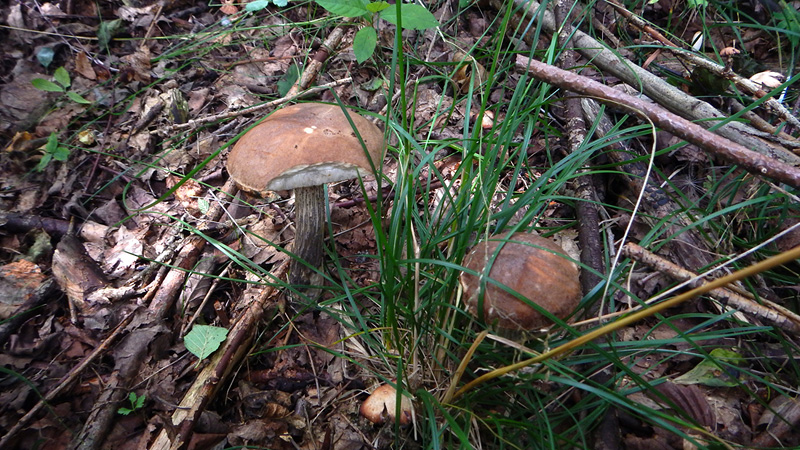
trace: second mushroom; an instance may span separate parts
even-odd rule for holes
[[[322,278],[319,271],[322,266],[324,254],[325,207],[327,199],[323,185],[374,173],[381,165],[385,146],[383,132],[368,119],[335,105],[306,103],[290,106],[275,112],[240,138],[227,158],[227,170],[240,188],[252,194],[263,196],[269,191],[294,190],[295,200],[295,238],[293,252],[295,256],[289,267],[289,283],[300,288],[320,285]]]

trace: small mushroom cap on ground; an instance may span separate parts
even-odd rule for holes
[[[381,166],[385,146],[383,132],[369,120],[351,111],[348,114],[365,144],[367,153],[343,110],[336,105],[306,103],[287,107],[275,112],[240,138],[228,156],[227,169],[240,188],[262,196],[268,191],[287,190],[318,185],[355,178],[372,172],[370,161],[377,169]]]
[[[484,273],[487,262],[491,259],[500,243],[507,240],[494,261],[488,277],[515,291],[560,319],[567,317],[574,311],[582,297],[577,267],[566,255],[563,249],[550,240],[528,233],[516,233],[508,238],[503,232],[477,244],[464,260],[463,266],[479,274]],[[485,287],[483,310],[485,322],[507,329],[532,330],[551,325],[551,321],[533,308],[498,286],[487,281]],[[466,272],[461,273],[460,280],[468,309],[476,316],[479,302],[480,288],[480,277]]]
[[[397,392],[395,388],[388,384],[383,384],[374,391],[362,404],[360,408],[360,414],[373,423],[380,424],[395,420]],[[404,426],[409,425],[412,421],[412,404],[410,399],[405,396],[401,396],[401,415],[399,419],[399,423]]]

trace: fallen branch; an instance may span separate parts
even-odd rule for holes
[[[589,96],[644,116],[657,126],[685,140],[746,169],[753,174],[766,176],[794,187],[800,187],[800,170],[776,159],[770,158],[713,133],[694,123],[663,109],[657,105],[635,98],[583,76],[519,55],[517,55],[516,65],[518,69],[525,71],[540,80],[582,95]]]
[[[189,272],[195,265],[207,242],[199,235],[192,235],[185,238],[176,258],[163,280],[140,301],[150,301],[148,307],[138,310],[129,327],[129,334],[125,336],[115,351],[117,355],[111,375],[93,408],[82,429],[75,438],[70,448],[84,450],[90,450],[102,448],[108,432],[117,414],[117,410],[127,393],[127,385],[140,371],[150,344],[158,335],[172,333],[162,324],[171,312],[180,291]],[[201,230],[206,229],[219,220],[222,214],[221,206],[214,203],[208,214],[208,221],[201,226]],[[222,189],[227,192],[234,189],[234,182],[228,182]]]
[[[208,403],[230,374],[232,370],[247,353],[253,337],[257,335],[256,328],[268,310],[269,302],[279,290],[275,284],[265,287],[255,283],[261,281],[255,275],[248,275],[249,284],[239,299],[239,304],[248,305],[246,309],[230,331],[228,336],[221,348],[217,350],[197,377],[172,415],[171,424],[177,429],[177,436],[171,439],[167,430],[162,429],[150,448],[151,450],[182,449],[189,443],[195,424]],[[271,277],[281,280],[285,275],[288,264],[283,263]]]
[[[630,188],[633,192],[643,192],[643,200],[640,207],[643,213],[636,217],[652,228],[657,228],[659,232],[656,239],[665,239],[660,251],[672,254],[674,260],[680,261],[692,270],[700,271],[710,266],[716,257],[691,220],[686,214],[687,207],[681,205],[660,186],[662,181],[653,172],[648,176],[652,182],[645,184],[648,174],[647,163],[640,161],[631,161],[637,153],[629,147],[625,140],[614,144],[615,150],[605,152],[610,159],[622,166],[618,175]],[[602,113],[598,102],[590,98],[584,98],[581,102],[583,112],[587,120],[596,124],[595,135],[600,138],[604,138],[613,126],[608,116]]]
[[[190,120],[185,123],[179,124],[174,124],[168,131],[175,131],[193,128],[205,124],[236,117],[247,114],[251,114],[275,108],[275,107],[306,96],[317,93],[322,92],[331,88],[352,82],[351,76],[322,85],[314,87],[298,93],[292,96],[285,96],[279,99],[250,107]]]
[[[690,120],[697,121],[705,127],[718,126],[715,132],[749,149],[792,165],[800,165],[800,157],[782,147],[768,143],[755,135],[756,131],[746,124],[734,121],[729,121],[727,117],[711,105],[685,93],[630,61],[622,58],[618,54],[580,30],[575,30],[572,39],[573,45],[578,52],[604,73],[618,78],[674,113]],[[512,0],[519,11],[516,21],[541,19],[542,28],[549,33],[554,33],[557,27],[552,13],[548,10],[538,14],[541,5],[533,0]],[[506,4],[500,0],[490,0],[496,8],[506,8]],[[530,40],[527,34],[524,38]]]
[[[726,287],[709,290],[708,294],[723,304],[765,321],[783,330],[800,336],[800,316],[766,299],[762,299],[763,305],[756,302]],[[678,281],[691,281],[688,286],[693,287],[701,286],[705,282],[695,273],[681,267],[648,251],[637,244],[628,242],[621,250],[624,255],[649,266],[654,269]]]
[[[767,94],[759,84],[738,75],[730,69],[716,63],[700,55],[683,49],[670,41],[641,18],[613,0],[607,0],[607,3],[636,27],[642,30],[666,46],[666,50],[670,51],[694,65],[705,69],[716,75],[730,80],[740,89],[749,94],[759,98],[765,97]],[[768,107],[772,108],[781,119],[790,123],[796,127],[800,127],[800,121],[778,101],[773,98],[769,98],[764,100]]]
[[[56,387],[51,390],[32,408],[21,418],[17,422],[0,440],[0,448],[10,448],[11,441],[15,435],[25,427],[28,423],[41,409],[54,400],[57,396],[74,382],[83,371],[87,367],[106,351],[116,340],[135,315],[132,311],[102,343],[98,346],[64,377],[60,380]]]
[[[347,18],[341,24],[331,32],[311,59],[307,62],[306,67],[296,82],[282,98],[254,106],[191,120],[185,123],[172,125],[170,131],[194,128],[203,124],[210,123],[243,115],[261,112],[303,97],[352,82],[352,77],[347,77],[319,86],[311,88],[309,87],[316,78],[323,64],[334,51],[341,41],[344,34],[344,26],[350,23],[355,19]]]

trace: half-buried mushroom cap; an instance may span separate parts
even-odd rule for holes
[[[397,392],[395,388],[388,384],[383,384],[376,389],[362,404],[360,408],[360,414],[373,423],[380,424],[395,420],[397,409]],[[399,423],[403,426],[409,425],[412,421],[413,409],[411,401],[407,396],[401,396]]]
[[[490,237],[487,241],[479,242],[465,258],[463,266],[480,275],[462,272],[460,278],[467,306],[472,313],[477,315],[480,299],[481,277],[486,274],[486,266],[491,260],[500,244],[504,242],[488,273],[489,278],[515,291],[560,319],[566,318],[575,310],[582,296],[577,266],[567,258],[563,249],[548,239],[527,233],[516,233],[508,237],[507,232]],[[550,325],[551,321],[532,307],[492,282],[486,280],[483,298],[483,317],[486,322],[503,328],[530,331]]]
[[[346,115],[339,106],[307,103],[290,106],[277,111],[245,134],[235,145],[228,158],[227,165],[228,171],[240,188],[255,194],[264,195],[266,191],[284,190],[314,186],[358,177],[372,172],[372,167],[380,167],[385,147],[383,134],[379,128],[367,119],[348,110],[348,115],[366,145],[366,152]]]

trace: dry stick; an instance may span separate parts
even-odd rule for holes
[[[771,144],[757,137],[752,127],[736,121],[728,121],[726,116],[709,104],[685,93],[611,50],[601,43],[579,30],[575,30],[573,37],[573,44],[577,51],[605,74],[616,77],[638,90],[641,89],[642,93],[671,111],[688,119],[696,121],[708,127],[727,121],[717,129],[716,133],[752,150],[793,165],[800,165],[800,157],[778,145]],[[546,10],[541,16],[536,14],[541,5],[533,0],[512,0],[521,13],[514,19],[518,22],[529,17],[541,18],[543,29],[552,34],[556,28],[552,13]],[[506,3],[501,0],[489,0],[499,9],[507,7]],[[529,34],[522,38],[531,41]]]
[[[598,204],[601,197],[598,193],[599,177],[591,174],[584,170],[585,174],[575,180],[575,194],[580,199],[575,206],[578,224],[578,237],[581,250],[580,257],[582,263],[593,270],[580,270],[580,281],[583,293],[587,295],[602,279],[599,274],[604,272],[603,248]],[[564,50],[559,65],[565,69],[578,66],[578,56],[572,47],[571,36],[573,29],[569,15],[572,5],[577,6],[577,0],[556,0],[554,9],[556,22],[562,24],[557,36],[559,47]],[[567,116],[566,131],[570,151],[574,153],[580,149],[587,137],[586,123],[582,110],[581,99],[574,96],[569,96],[563,100]],[[593,434],[596,442],[602,442],[610,448],[620,448],[621,436],[618,416],[616,408],[608,408],[603,415],[599,426]],[[616,370],[611,366],[594,374],[593,381],[601,385],[611,385]],[[603,302],[594,302],[588,314],[593,315],[603,315]]]
[[[250,273],[247,278],[250,282],[239,300],[249,305],[234,325],[222,347],[214,353],[193,383],[172,415],[171,422],[177,429],[178,433],[173,442],[166,429],[162,430],[149,448],[153,450],[179,449],[184,448],[189,443],[194,426],[208,403],[239,361],[245,356],[256,333],[255,329],[264,316],[270,301],[279,291],[276,285],[270,285],[265,289],[261,284],[255,284],[262,281]],[[277,279],[284,278],[288,264],[283,263],[272,276]]]
[[[314,57],[308,62],[303,72],[295,84],[291,87],[286,96],[296,96],[301,90],[306,89],[313,83],[317,76],[323,65],[338,46],[343,38],[345,27],[355,21],[355,18],[345,18],[328,36],[315,53]]]
[[[526,71],[536,78],[564,89],[600,99],[616,106],[620,106],[636,114],[642,114],[659,127],[731,162],[741,166],[752,173],[769,177],[794,187],[800,187],[800,170],[792,166],[748,149],[723,137],[710,132],[698,125],[669,112],[658,106],[633,97],[585,77],[571,73],[526,57],[517,55],[516,66],[521,70]]]
[[[265,103],[250,107],[195,119],[192,119],[185,123],[181,124],[175,124],[169,128],[169,132],[197,127],[200,125],[215,122],[220,120],[232,118],[247,114],[255,113],[271,109],[275,107],[309,95],[325,91],[331,88],[352,82],[352,77],[347,77],[342,79],[308,89],[292,96],[287,96]]]
[[[316,78],[323,64],[341,41],[344,33],[344,26],[356,20],[349,18],[342,21],[342,24],[331,32],[310,61],[297,81],[282,98],[251,107],[191,120],[183,124],[176,124],[171,127],[170,131],[194,128],[202,124],[210,123],[243,115],[255,113],[271,109],[275,107],[309,95],[325,91],[331,88],[350,83],[352,82],[352,78],[348,77],[319,86],[308,88]]]
[[[217,351],[195,381],[172,416],[172,425],[177,426],[178,434],[172,442],[166,430],[162,430],[150,448],[155,449],[183,449],[189,444],[195,424],[222,382],[231,372],[234,366],[245,356],[255,332],[255,327],[263,317],[269,300],[278,291],[272,284],[266,289],[255,283],[262,281],[255,275],[248,273],[249,284],[242,296],[242,304],[249,305],[233,327],[223,347]],[[344,31],[344,27],[338,26],[327,38],[308,65],[296,84],[291,89],[284,98],[266,105],[261,105],[261,109],[287,102],[311,91],[299,92],[313,82],[323,64],[341,41]],[[289,264],[282,264],[272,278],[282,279]],[[316,88],[314,92],[332,87],[330,84]],[[335,83],[339,85],[352,79],[348,78]],[[232,193],[236,190],[230,179]],[[344,24],[350,23],[354,19],[347,19]],[[253,112],[253,108],[249,108],[246,112]]]
[[[800,335],[800,316],[766,299],[762,299],[764,305],[759,304],[748,298],[727,288],[718,288],[708,291],[710,295],[722,303],[743,312],[764,320],[779,328],[796,335]],[[660,272],[680,281],[691,281],[688,286],[695,287],[701,285],[703,281],[697,274],[683,268],[648,251],[637,244],[628,242],[622,249],[623,255],[643,263]]]
[[[800,246],[792,249],[700,286],[670,299],[631,314],[614,322],[599,328],[540,355],[509,366],[494,370],[477,378],[464,386],[456,392],[453,398],[457,398],[477,386],[503,375],[558,356],[567,353],[580,346],[619,329],[672,307],[676,306],[685,301],[708,292],[781,265],[792,262],[800,257]]]
[[[594,271],[582,270],[580,277],[583,292],[587,293],[602,280],[596,273],[602,273],[604,266],[602,258],[601,233],[599,229],[599,217],[593,176],[589,174],[580,177],[575,181],[576,189],[576,195],[580,200],[576,205],[576,212],[579,226],[578,231],[581,250],[581,262]],[[580,98],[570,96],[563,99],[565,110],[566,122],[565,126],[567,137],[569,152],[578,152],[586,138],[586,124],[583,117]],[[570,36],[573,28],[570,23],[568,15],[572,5],[572,0],[557,0],[555,8],[556,16],[556,22],[562,24],[556,37],[560,48],[564,49],[559,64],[566,69],[577,66],[578,56],[571,47]]]
[[[699,55],[681,48],[667,39],[659,32],[653,28],[644,20],[613,0],[608,0],[606,2],[636,27],[642,30],[666,46],[666,50],[672,51],[680,57],[721,77],[731,80],[741,89],[751,95],[761,98],[768,95],[759,84],[738,75],[731,69],[718,64]],[[765,101],[783,120],[791,123],[800,128],[800,121],[777,100],[771,98]]]
[[[10,448],[10,441],[46,404],[54,399],[65,389],[70,386],[88,365],[92,363],[99,356],[108,349],[134,317],[136,315],[133,310],[115,329],[108,337],[65,376],[60,380],[56,387],[51,390],[12,427],[0,441],[0,448]]]
[[[141,364],[145,361],[149,345],[160,333],[170,333],[162,324],[171,310],[189,272],[195,264],[205,245],[205,240],[193,234],[187,238],[180,251],[178,258],[158,289],[148,308],[140,310],[136,315],[135,328],[120,343],[116,352],[117,356],[112,374],[103,391],[98,398],[92,411],[86,421],[82,430],[74,440],[70,448],[84,450],[101,449],[106,436],[117,414],[117,408],[127,395],[126,386],[140,371]]]
[[[606,153],[611,160],[622,165],[622,170],[618,175],[630,188],[634,192],[644,192],[641,208],[644,213],[636,216],[652,228],[658,228],[661,236],[668,238],[663,249],[674,255],[673,260],[680,261],[692,270],[699,271],[709,266],[716,258],[690,219],[684,212],[688,209],[680,205],[662,189],[656,175],[651,173],[649,176],[652,182],[645,184],[648,168],[644,162],[630,162],[636,152],[628,148],[626,140],[613,144],[622,151],[610,151]],[[596,124],[595,130],[596,136],[604,138],[613,126],[607,115],[601,113],[600,105],[593,99],[583,98],[581,102],[584,114],[587,120]]]
[[[116,416],[119,403],[124,400],[126,393],[126,384],[137,375],[147,353],[149,345],[159,333],[170,333],[162,324],[165,318],[169,315],[187,276],[204,249],[206,242],[201,236],[191,235],[186,238],[180,248],[177,259],[158,287],[153,289],[145,298],[150,300],[149,306],[138,311],[136,315],[133,328],[117,347],[115,365],[113,372],[104,390],[98,398],[93,409],[79,434],[75,438],[70,448],[84,450],[100,449]],[[209,221],[201,226],[201,230],[218,220],[221,215],[221,206],[215,204],[209,211]],[[222,189],[233,190],[235,185],[229,181]]]

